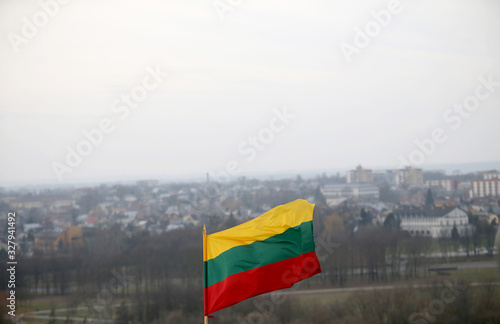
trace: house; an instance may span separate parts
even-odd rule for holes
[[[24,209],[41,208],[45,205],[44,204],[43,200],[38,197],[23,197],[14,200],[10,202],[11,207],[15,209]]]
[[[451,237],[453,229],[455,226],[460,236],[468,236],[473,234],[473,227],[469,224],[467,212],[460,208],[455,206],[442,206],[438,207],[434,206],[419,207],[411,206],[398,206],[393,211],[394,216],[400,220],[401,229],[409,232],[413,236],[426,236],[434,238],[445,237]]]
[[[32,230],[37,230],[42,227],[42,225],[38,223],[27,223],[25,224],[24,225],[24,231],[27,233]]]
[[[65,230],[60,228],[49,229],[45,229],[39,232],[34,236],[35,240],[35,249],[41,251],[56,251],[66,249],[70,249],[80,247],[82,243],[82,228],[79,226],[71,226]]]
[[[401,199],[400,202],[403,205],[424,206],[426,199],[424,195],[420,190],[412,195],[409,196]]]
[[[186,227],[186,224],[182,221],[176,221],[172,222],[167,226],[166,231],[169,231],[174,230],[181,229]]]
[[[39,195],[37,196],[27,196],[18,198],[10,202],[12,208],[17,209],[22,209],[41,208],[45,206],[50,206],[55,209],[59,208],[63,206],[68,206],[73,207],[75,204],[75,200],[71,198],[66,196],[59,195],[47,196]]]

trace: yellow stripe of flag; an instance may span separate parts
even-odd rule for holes
[[[314,205],[301,199],[286,204],[278,206],[266,213],[250,221],[223,231],[206,236],[207,244],[207,252],[203,261],[207,261],[216,257],[222,253],[232,248],[237,246],[250,244],[256,241],[261,241],[278,234],[282,233],[288,229],[299,225],[313,219],[313,213]]]

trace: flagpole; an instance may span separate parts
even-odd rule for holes
[[[207,279],[207,264],[205,261],[207,257],[207,251],[206,232],[206,227],[204,224],[203,231],[203,250],[204,270],[204,281]],[[205,287],[204,288],[204,308],[206,312],[207,310],[207,291]],[[208,324],[208,316],[204,316],[204,324]],[[204,287],[206,283],[204,282]]]

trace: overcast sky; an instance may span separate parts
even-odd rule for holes
[[[228,2],[172,0],[74,0],[61,4],[55,0],[27,1],[1,0],[0,8],[0,185],[21,181],[59,181],[67,182],[96,178],[202,175],[206,173],[237,169],[233,174],[350,168],[360,164],[369,167],[399,167],[402,159],[412,159],[421,167],[436,164],[500,161],[500,83],[500,50],[500,4],[497,0],[465,1],[461,0],[377,1],[328,0],[324,1],[276,1],[232,0],[233,7],[226,7]],[[103,120],[112,131],[97,137],[91,153],[70,165],[67,161],[68,149],[89,149],[83,131],[98,128]],[[136,107],[126,114],[122,98],[133,93],[143,101],[130,102]],[[432,137],[436,130],[438,140],[420,150],[415,142]],[[453,106],[465,101],[472,110],[453,111]],[[367,30],[373,36],[359,36],[358,30]],[[277,119],[277,111],[294,117]],[[155,79],[150,71],[155,69],[162,71]],[[382,11],[378,23],[372,13]],[[223,3],[217,13],[213,3]],[[47,3],[46,14],[39,3]],[[257,136],[253,145],[248,136]]]

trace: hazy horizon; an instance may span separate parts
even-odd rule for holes
[[[207,179],[207,172],[202,174],[183,174],[179,175],[155,174],[140,176],[131,175],[127,176],[91,178],[74,179],[61,182],[56,180],[50,181],[44,180],[18,181],[3,183],[0,187],[5,189],[36,188],[58,188],[108,184],[134,184],[140,180],[158,180],[162,183],[204,183]],[[325,174],[328,176],[333,176],[339,173],[341,177],[345,177],[346,170],[353,170],[358,165],[362,165],[363,168],[372,169],[374,172],[391,170],[396,169],[389,166],[373,166],[359,164],[348,167],[338,168],[299,170],[281,170],[246,173],[242,173],[229,178],[225,178],[212,174],[209,181],[223,183],[232,182],[238,180],[241,176],[248,179],[269,180],[290,179],[299,175],[305,179],[311,179],[319,175]],[[451,175],[458,171],[463,174],[485,171],[500,170],[500,161],[493,161],[489,162],[483,162],[460,164],[454,164],[432,165],[423,168],[423,172],[430,171],[443,171],[447,175]]]

